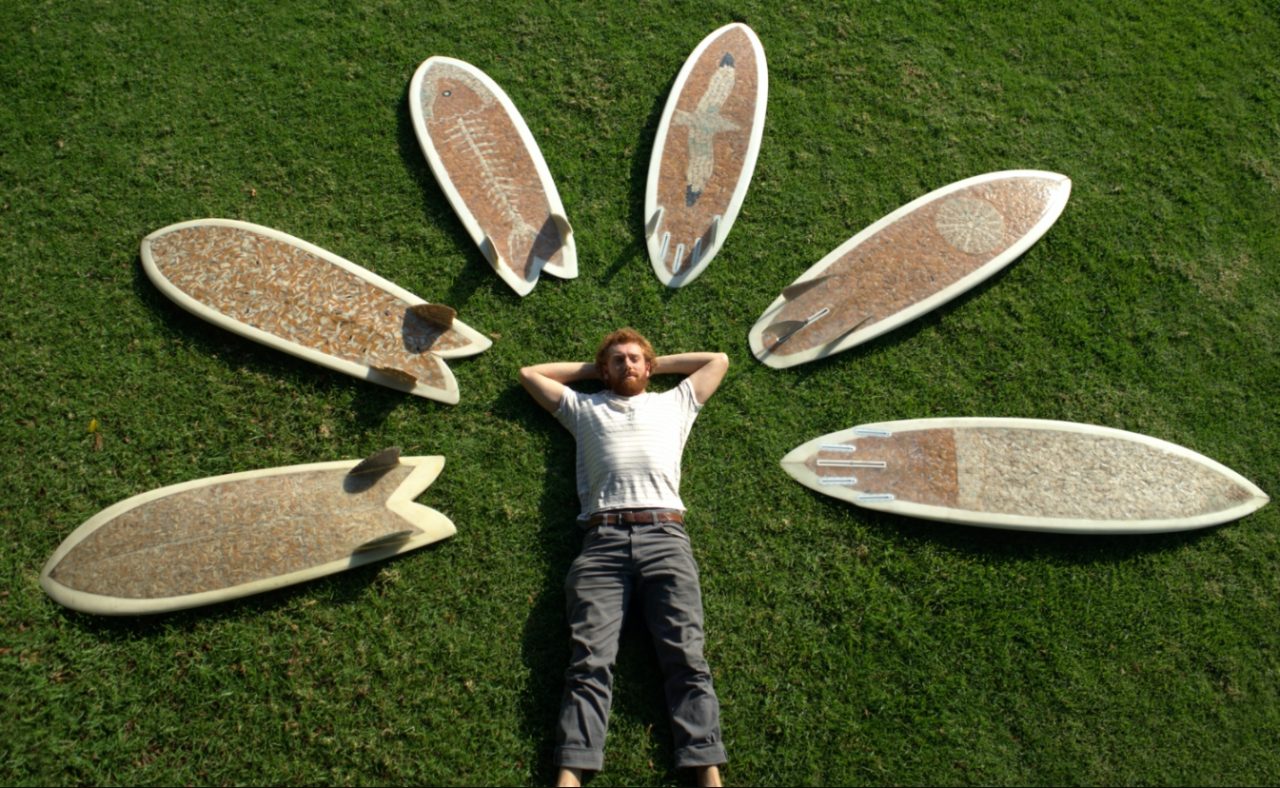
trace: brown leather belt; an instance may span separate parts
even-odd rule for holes
[[[588,527],[595,527],[601,525],[624,525],[671,523],[684,524],[684,518],[682,512],[673,510],[658,509],[654,510],[626,510],[598,513],[591,516],[587,521]]]

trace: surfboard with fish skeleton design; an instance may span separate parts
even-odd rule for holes
[[[402,391],[451,404],[459,401],[457,382],[443,359],[473,355],[491,347],[491,340],[455,318],[452,308],[428,302],[367,270],[322,248],[274,229],[238,220],[202,219],[167,226],[148,235],[141,243],[141,260],[147,275],[164,294],[183,308],[219,326],[266,345],[338,371]]]
[[[103,615],[136,615],[169,612],[238,598],[328,575],[410,551],[453,535],[457,529],[443,513],[413,501],[438,477],[445,460],[439,456],[400,457],[394,448],[363,462],[351,460],[279,467],[210,477],[164,487],[123,500],[91,517],[63,541],[43,568],[39,583],[54,600],[74,610]]]
[[[1057,221],[1069,198],[1072,181],[1062,174],[1031,170],[1013,170],[985,174],[947,185],[905,205],[856,234],[802,274],[764,312],[748,333],[753,355],[770,367],[783,368],[830,356],[874,338],[928,312],[986,280],[1024,253]]]
[[[663,283],[674,288],[687,284],[700,275],[720,250],[741,209],[756,163],[764,128],[767,99],[767,69],[763,48],[756,34],[746,24],[734,23],[717,29],[699,43],[678,73],[660,120],[649,167],[644,210],[646,243],[654,272]]]
[[[935,418],[869,424],[815,438],[791,451],[780,462],[788,474],[813,490],[871,509],[932,520],[1003,529],[1092,534],[1131,534],[1179,531],[1214,526],[1239,519],[1264,506],[1270,499],[1261,489],[1231,469],[1188,448],[1141,434],[1100,426],[1048,420],[1005,418]]]
[[[575,278],[578,272],[575,241],[552,176],[528,126],[510,98],[495,81],[471,63],[435,55],[418,66],[409,87],[410,112],[419,143],[438,182],[466,229],[499,276],[522,297],[532,291],[542,271],[563,278]]]

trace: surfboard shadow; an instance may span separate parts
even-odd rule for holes
[[[860,508],[808,489],[804,491],[821,503],[831,519],[855,522],[907,548],[918,547],[922,544],[940,545],[957,553],[997,560],[1004,565],[1041,564],[1046,561],[1077,566],[1126,564],[1136,557],[1181,550],[1209,536],[1219,528],[1233,526],[1231,522],[1217,527],[1173,532],[1141,534],[1071,534],[991,528],[921,519],[903,515]]]
[[[135,255],[133,289],[138,298],[149,307],[157,325],[172,338],[194,344],[206,357],[216,360],[226,371],[230,379],[237,377],[246,366],[288,380],[299,389],[317,385],[327,392],[348,385],[349,376],[242,337],[187,312],[162,294],[145,274],[140,255]],[[353,412],[360,431],[366,431],[380,425],[406,395],[362,380],[354,384],[361,387],[361,394],[354,399]]]
[[[431,225],[444,230],[468,261],[459,269],[450,286],[443,296],[420,295],[430,301],[447,304],[461,312],[477,290],[487,285],[506,292],[515,304],[521,299],[493,273],[492,268],[456,214],[432,172],[417,138],[409,106],[409,84],[406,83],[396,108],[398,150],[407,171],[420,188],[424,218]]]

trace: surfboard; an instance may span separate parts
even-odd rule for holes
[[[444,464],[443,456],[400,457],[396,448],[363,461],[349,460],[271,468],[200,479],[156,489],[119,502],[88,519],[60,544],[41,571],[40,584],[55,601],[74,610],[101,615],[137,615],[169,612],[234,599],[328,575],[410,551],[453,535],[456,527],[442,513],[413,501],[436,479]]]
[[[804,272],[765,311],[749,332],[750,345],[757,359],[771,367],[784,368],[832,355],[874,338],[924,314],[979,284],[1019,257],[1055,223],[1065,207],[1071,188],[1070,178],[1056,173],[1031,170],[1011,170],[980,175],[945,186],[905,205],[856,234]]]
[[[510,98],[494,80],[472,64],[447,57],[433,56],[418,66],[409,87],[410,112],[417,137],[433,174],[471,237],[499,276],[522,297],[532,291],[542,270],[560,278],[576,278],[578,271],[573,233],[550,172],[530,130]]]
[[[767,100],[767,69],[763,48],[756,34],[746,24],[734,23],[717,29],[699,43],[678,73],[659,123],[649,167],[644,210],[646,244],[656,276],[669,287],[678,288],[696,279],[721,249],[743,203],[754,170],[763,133]]]
[[[455,318],[452,308],[430,303],[348,260],[278,230],[237,220],[202,219],[170,225],[148,235],[141,243],[141,261],[151,281],[177,305],[214,324],[258,342],[343,373],[412,394],[452,404],[460,400],[456,380],[443,359],[474,355],[490,347],[491,340]]]
[[[1264,506],[1270,498],[1240,474],[1190,449],[1145,435],[1105,427],[1060,421],[1006,418],[935,418],[868,424],[824,435],[795,448],[781,460],[782,467],[796,480],[814,490],[869,509],[939,521],[1003,529],[1090,534],[1132,534],[1179,531],[1207,527],[1237,520]]]

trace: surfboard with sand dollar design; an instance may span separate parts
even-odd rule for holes
[[[647,249],[656,275],[669,287],[679,287],[697,278],[722,247],[744,201],[758,155],[763,132],[767,99],[767,70],[763,47],[754,32],[746,25],[737,22],[714,31],[695,48],[677,76],[659,124],[649,167],[644,211]]]
[[[1100,426],[1048,420],[1005,418],[935,418],[868,424],[818,437],[789,452],[780,463],[786,472],[810,489],[871,509],[932,520],[1004,529],[1090,534],[1131,534],[1179,531],[1214,526],[1239,519],[1264,506],[1270,499],[1260,488],[1225,466],[1185,447],[1141,434]]]
[[[984,174],[948,185],[905,205],[855,235],[802,274],[765,311],[750,331],[749,340],[755,357],[771,367],[785,368],[835,354],[885,333],[933,309],[979,284],[1019,257],[1055,223],[1065,206],[1071,190],[1070,178],[1056,173],[1030,170],[1015,170]]]
[[[578,276],[575,240],[552,177],[530,130],[510,98],[495,81],[474,65],[451,58],[433,55],[418,67],[409,86],[409,104],[416,135],[435,177],[469,234],[500,277],[522,297],[532,291],[542,271],[565,279]]]
[[[413,502],[437,477],[445,464],[442,456],[401,457],[394,447],[361,461],[351,460],[272,468],[211,477],[159,488],[127,499],[99,512],[71,533],[54,552],[41,572],[40,584],[59,603],[78,611],[106,615],[132,615],[161,613],[225,601],[309,580],[400,554],[454,535],[454,523],[435,509]]]

